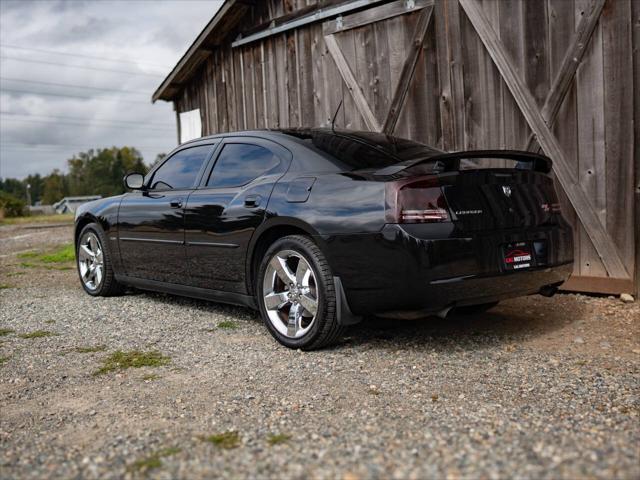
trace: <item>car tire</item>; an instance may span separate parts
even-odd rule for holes
[[[493,302],[485,303],[482,304],[471,305],[456,307],[453,312],[454,315],[471,315],[483,313],[498,305],[498,301]]]
[[[265,325],[274,338],[284,346],[294,349],[313,350],[328,346],[336,341],[344,331],[344,327],[339,324],[336,312],[336,293],[332,273],[325,256],[311,238],[300,235],[291,235],[277,240],[267,250],[262,259],[258,270],[256,290],[256,300]]]
[[[115,296],[124,293],[124,287],[116,281],[113,269],[112,257],[104,231],[98,223],[90,223],[83,227],[78,237],[76,244],[76,263],[81,285],[88,294],[94,296]]]

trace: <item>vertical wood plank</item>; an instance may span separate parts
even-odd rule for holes
[[[524,67],[523,63],[524,53],[524,41],[522,33],[523,15],[521,0],[505,0],[500,3],[500,18],[506,20],[500,22],[500,30],[498,34],[503,43],[513,65],[520,76],[524,79]],[[529,130],[509,89],[503,84],[503,96],[502,100],[504,123],[504,129],[503,148],[518,148],[528,136]]]
[[[261,129],[265,128],[264,109],[264,75],[263,71],[264,67],[262,59],[262,41],[255,43],[252,49],[253,65],[254,65],[253,72],[254,107],[254,112],[255,121],[254,128]]]
[[[435,18],[440,84],[440,95],[441,101],[440,108],[444,148],[450,150],[459,150],[464,148],[464,97],[463,68],[461,48],[460,17],[460,9],[457,1],[435,0]]]
[[[606,227],[606,161],[604,129],[604,88],[602,48],[602,28],[600,23],[594,32],[576,76],[577,86],[578,142],[578,181],[602,223]],[[589,276],[607,276],[607,271],[582,225],[578,230],[580,248],[579,255],[580,275]],[[576,18],[581,19],[591,0],[576,0]]]
[[[548,7],[549,37],[549,57],[551,78],[555,78],[560,72],[568,47],[574,39],[575,24],[574,19],[574,0],[549,0]],[[551,122],[552,129],[564,151],[569,164],[569,168],[573,177],[577,179],[578,163],[576,91],[574,79],[572,85],[560,107],[555,121]],[[574,228],[574,258],[579,258],[579,244],[578,222],[575,211],[563,189],[556,180],[556,189],[564,216]],[[541,150],[537,142],[533,141],[530,149],[537,151]],[[574,273],[579,275],[579,266],[576,262]]]
[[[501,120],[502,116],[502,92],[500,75],[481,41],[467,17],[463,15],[461,22],[462,56],[464,64],[464,78],[465,132],[465,149],[485,149],[500,148],[502,140]],[[499,11],[495,3],[483,4],[483,10],[495,28],[499,28]],[[504,160],[492,161],[491,166],[499,167],[505,165]]]
[[[390,50],[389,49],[389,43],[386,20],[371,24],[373,29],[375,58],[371,60],[376,66],[376,84],[373,101],[371,106],[377,119],[381,121],[388,113],[390,106],[392,88],[389,61]]]
[[[327,105],[327,101],[324,94],[323,75],[323,61],[324,49],[322,37],[322,28],[321,24],[316,24],[311,27],[310,32],[311,41],[312,85],[312,92],[314,108],[314,115],[313,126],[322,127],[326,126],[326,119],[329,115]]]
[[[287,67],[286,71],[287,79],[288,107],[288,124],[293,127],[300,126],[299,94],[297,52],[296,30],[292,32],[287,32],[286,41],[286,49],[285,53],[287,61]]]
[[[277,128],[279,125],[279,96],[280,96],[278,84],[279,80],[278,78],[276,64],[276,46],[274,38],[270,38],[265,41],[267,47],[265,52],[267,65],[267,79],[265,85],[267,89],[266,101],[267,119],[267,124],[269,128]]]
[[[300,87],[299,89],[301,125],[305,127],[312,127],[315,123],[315,112],[316,104],[314,96],[314,87],[313,64],[311,28],[307,27],[300,30],[298,37],[298,54],[299,62],[298,75]]]
[[[634,186],[633,103],[629,101],[640,93],[635,91],[633,85],[633,59],[632,54],[631,9],[630,0],[608,0],[601,17],[602,33],[604,112],[603,120],[606,162],[605,192],[606,202],[604,206],[607,229],[615,242],[625,263],[631,267],[634,259],[634,213],[633,194]]]
[[[276,67],[278,83],[277,84],[279,114],[278,115],[278,128],[286,128],[290,126],[289,117],[289,79],[287,71],[288,66],[287,45],[287,32],[276,37],[275,45]]]
[[[632,10],[631,20],[632,26],[633,69],[634,87],[634,152],[635,164],[634,181],[635,237],[635,291],[636,299],[640,298],[640,194],[640,2],[631,2]]]

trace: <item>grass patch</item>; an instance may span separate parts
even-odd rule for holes
[[[74,352],[79,353],[90,353],[101,352],[106,350],[106,346],[102,345],[95,345],[97,346],[81,347],[77,347],[73,349]]]
[[[138,460],[128,467],[128,471],[132,472],[134,471],[138,471],[142,472],[162,467],[163,464],[162,459],[182,452],[180,448],[170,447],[154,453],[148,457]]]
[[[12,285],[6,284],[0,284],[0,290],[14,288]]]
[[[74,214],[54,214],[52,215],[39,215],[20,217],[5,218],[0,221],[0,225],[12,225],[52,223],[73,223],[74,218]]]
[[[157,367],[166,365],[170,363],[170,357],[164,356],[158,351],[143,352],[135,350],[129,352],[117,351],[108,356],[104,361],[103,366],[94,373],[94,375],[99,375],[118,370],[122,370],[130,368],[153,367]]]
[[[161,376],[156,374],[144,374],[142,378],[143,381],[152,381],[157,380],[161,378]]]
[[[223,433],[202,437],[202,440],[208,443],[210,443],[219,448],[226,449],[232,449],[236,448],[240,446],[240,437],[238,433],[234,431],[229,431]]]
[[[32,332],[23,334],[19,334],[19,337],[25,339],[31,339],[49,337],[58,335],[58,334],[50,331],[44,330],[37,330]]]
[[[4,365],[11,357],[9,356],[0,356],[0,366]]]
[[[267,439],[267,443],[272,446],[280,444],[286,443],[292,438],[291,435],[287,434],[271,434]]]
[[[15,330],[8,328],[0,328],[0,336],[6,336],[10,334],[15,332]]]
[[[9,277],[13,277],[16,276],[23,275],[26,273],[24,272],[19,271],[17,272],[12,272],[5,274]]]
[[[223,329],[227,329],[231,330],[236,329],[239,327],[238,323],[234,321],[226,320],[228,321],[223,321],[217,324],[217,327]]]
[[[22,266],[29,267],[39,266],[35,262],[39,262],[47,264],[56,263],[67,263],[75,260],[75,248],[73,244],[66,244],[56,249],[46,252],[31,251],[19,253],[17,258],[28,260],[32,260],[30,261],[21,263]]]
[[[42,255],[40,258],[41,261],[45,263],[61,263],[70,262],[75,260],[75,248],[73,244],[67,244],[50,253]]]

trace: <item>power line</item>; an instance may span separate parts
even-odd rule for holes
[[[2,55],[0,59],[20,61],[22,62],[44,64],[51,65],[59,67],[65,67],[99,71],[132,75],[137,75],[155,77],[160,78],[165,76],[161,74],[154,74],[142,72],[137,72],[111,69],[96,67],[80,65],[76,65],[64,64],[60,63],[41,60],[26,59],[17,57]]]
[[[94,145],[66,144],[32,144],[21,142],[3,142],[0,146],[2,148],[8,147],[29,148],[45,148],[58,149],[73,148],[94,149],[94,150],[111,148],[115,145],[108,147],[103,147]],[[138,149],[151,149],[166,150],[166,148],[157,146],[126,145]]]
[[[83,54],[63,52],[43,49],[6,44],[0,44],[0,47],[7,48],[38,52],[42,53],[59,55],[90,59],[120,63],[139,65],[156,66],[154,67],[170,69],[170,66],[146,62],[142,62],[127,60],[104,57],[87,55]]]
[[[31,80],[5,77],[0,76],[0,80],[44,85],[73,88],[79,88],[100,91],[125,93],[142,94],[146,95],[150,92],[140,90],[136,90],[116,89],[99,87],[87,86],[75,84],[70,84],[51,82]]]
[[[5,111],[0,111],[0,115],[22,116],[31,117],[45,118],[69,120],[76,120],[92,122],[102,122],[118,124],[133,125],[138,125],[142,123],[147,125],[162,126],[173,128],[175,125],[168,123],[151,122],[139,121],[113,120],[87,117],[64,116],[56,115],[42,115],[26,113],[21,113]]]
[[[4,88],[0,88],[0,92],[6,92],[27,94],[39,96],[50,96],[72,98],[90,100],[113,101],[124,101],[130,103],[137,103],[142,104],[149,105],[152,103],[148,102],[139,100],[135,100],[124,98],[118,99],[120,98],[111,99],[98,96],[95,97],[66,94],[50,92],[40,92],[27,90]]]
[[[91,126],[107,128],[121,128],[132,129],[133,125],[108,125],[92,124],[89,122],[82,123],[78,122],[72,122],[60,120],[56,120],[55,125],[83,126],[87,127]],[[51,121],[44,120],[22,119],[13,119],[12,121],[24,122],[29,123],[45,124],[52,125]],[[142,124],[137,125],[142,129],[154,130],[155,131],[167,133],[168,127],[154,127],[146,126]]]

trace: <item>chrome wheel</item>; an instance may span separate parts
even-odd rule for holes
[[[312,267],[300,254],[292,250],[282,250],[272,257],[265,271],[263,285],[263,301],[270,322],[277,331],[288,338],[299,338],[305,335],[314,324],[320,300],[315,276]]]
[[[96,234],[91,231],[87,231],[80,239],[78,250],[78,265],[81,278],[86,288],[93,291],[98,289],[102,284],[104,276],[104,260],[102,247]]]

